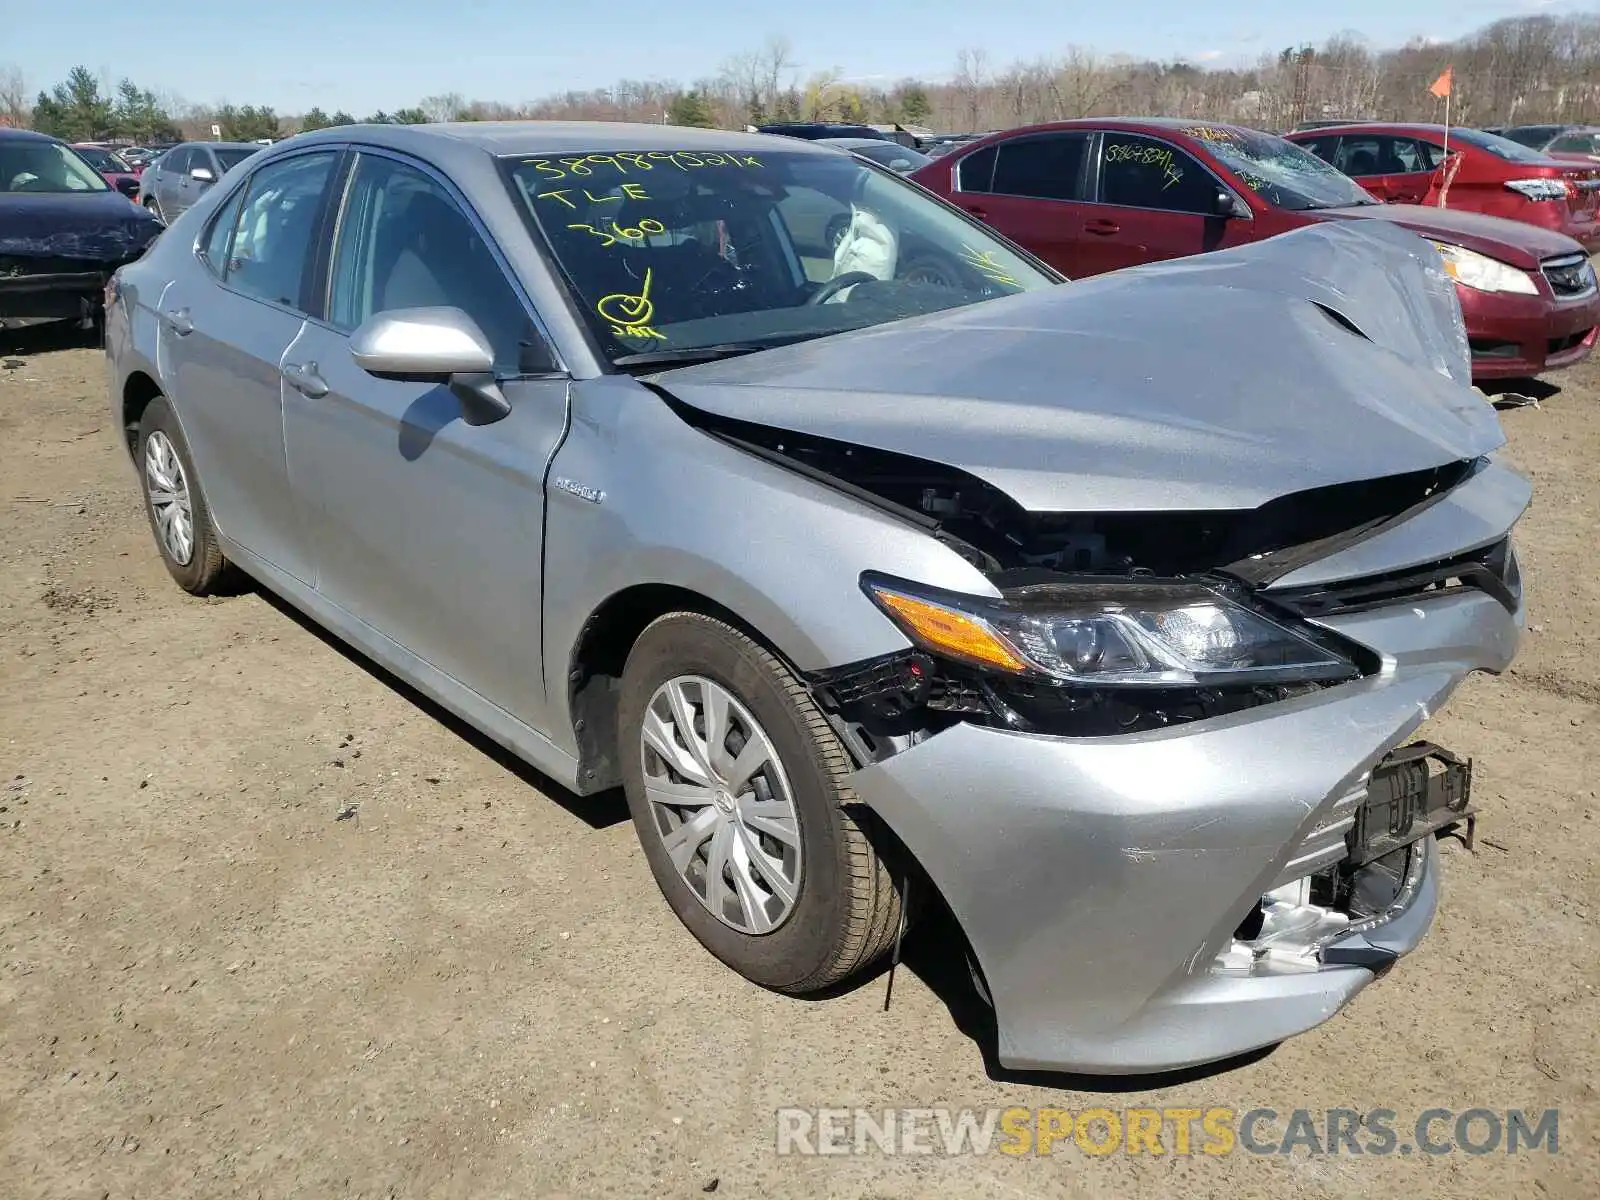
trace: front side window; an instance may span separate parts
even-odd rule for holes
[[[231,242],[224,277],[232,287],[256,298],[298,309],[302,307],[302,286],[311,243],[317,225],[323,194],[337,155],[328,152],[294,156],[265,165],[250,179]]]
[[[614,361],[719,347],[733,354],[869,326],[1053,285],[1058,281],[989,233],[896,174],[851,155],[803,149],[734,152],[616,151],[521,157],[505,161],[508,180],[535,233],[545,242],[603,352]]]
[[[1206,215],[1214,214],[1218,183],[1192,156],[1167,143],[1143,136],[1109,131],[1105,136],[1101,157],[1100,202],[1107,204]]]
[[[106,182],[84,159],[64,144],[52,141],[28,139],[8,139],[0,142],[0,192],[21,193],[57,193],[102,192],[109,190]]]
[[[188,148],[179,148],[170,152],[160,160],[160,168],[163,172],[178,175],[186,175],[190,169],[192,158],[192,151]]]
[[[993,193],[1035,199],[1076,200],[1081,197],[1081,174],[1088,139],[1086,134],[1070,133],[1017,138],[1000,144],[991,189]]]
[[[407,308],[445,306],[461,309],[477,323],[494,349],[498,366],[516,370],[522,342],[531,335],[531,321],[489,248],[447,190],[426,172],[382,156],[363,155],[358,162],[342,218],[332,267],[329,321],[338,328],[351,332],[375,314]]]
[[[1350,177],[1300,145],[1272,135],[1233,126],[1198,126],[1183,131],[1197,139],[1212,157],[1238,181],[1276,208],[1298,211],[1377,204],[1377,200]],[[1343,144],[1372,140],[1344,137]],[[1335,143],[1340,139],[1319,139]]]

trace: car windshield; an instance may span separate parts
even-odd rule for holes
[[[54,193],[103,192],[110,189],[101,176],[74,151],[62,143],[39,140],[0,140],[0,192],[21,193]]]
[[[96,171],[103,172],[128,173],[131,169],[125,161],[113,152],[95,147],[75,147],[77,153],[89,163]]]
[[[1552,125],[1514,127],[1501,131],[1496,135],[1534,149],[1541,149],[1554,138],[1563,131],[1563,127]]]
[[[618,365],[714,357],[855,329],[1054,285],[1059,279],[899,176],[847,154],[768,148],[739,152],[613,151],[510,159],[506,169],[533,227],[546,242],[603,350]]]
[[[1502,159],[1516,163],[1530,164],[1547,162],[1547,156],[1540,151],[1506,137],[1488,133],[1480,130],[1462,127],[1449,129],[1449,139],[1481,149]]]
[[[1326,162],[1292,142],[1265,133],[1228,126],[1201,126],[1190,127],[1183,131],[1201,142],[1207,150],[1245,185],[1274,207],[1299,211],[1374,204],[1379,203],[1368,191]]]
[[[216,158],[222,171],[226,173],[239,163],[260,151],[256,149],[238,148],[216,148],[211,151]]]

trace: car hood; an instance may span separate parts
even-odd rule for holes
[[[1318,210],[1315,216],[1334,219],[1367,219],[1391,222],[1424,236],[1447,241],[1526,269],[1537,269],[1540,260],[1554,256],[1583,252],[1583,247],[1564,234],[1524,222],[1468,211],[1417,205],[1381,204]]]
[[[1426,469],[1487,454],[1506,440],[1491,404],[1470,386],[1470,367],[1458,300],[1435,250],[1414,236],[1389,224],[1335,221],[1235,249],[1145,267],[737,358],[659,373],[651,381],[685,405],[724,417],[923,458],[964,470],[1036,512],[1244,509],[1305,489]]]
[[[120,262],[139,255],[161,229],[158,221],[119,192],[113,191],[72,194],[0,193],[0,255],[32,257],[67,257]]]

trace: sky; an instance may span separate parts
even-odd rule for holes
[[[671,0],[560,4],[527,0],[167,0],[152,5],[122,0],[0,0],[0,68],[20,68],[32,93],[55,84],[75,65],[194,103],[266,103],[285,116],[315,107],[357,115],[412,105],[425,96],[457,91],[466,98],[518,103],[565,90],[604,87],[622,78],[690,80],[713,74],[730,56],[759,47],[773,33],[788,37],[801,75],[834,68],[853,81],[888,84],[910,74],[932,79],[950,75],[960,49],[981,46],[995,65],[1057,53],[1069,46],[1200,64],[1246,63],[1285,47],[1353,30],[1380,48],[1420,37],[1448,40],[1504,16],[1595,10],[1598,0],[1343,0],[1322,4],[1220,0],[1123,0],[1070,6],[1059,0],[811,0],[758,6],[746,0]]]

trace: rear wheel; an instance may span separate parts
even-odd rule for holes
[[[622,680],[619,745],[625,788],[634,823],[656,881],[679,919],[717,957],[754,983],[798,995],[831,987],[871,965],[890,945],[900,922],[902,896],[887,864],[868,835],[868,817],[848,785],[850,761],[803,686],[781,662],[738,629],[708,616],[681,612],[660,618],[644,631],[630,654]]]
[[[140,420],[137,454],[147,517],[164,562],[175,581],[189,593],[203,596],[219,589],[228,567],[200,487],[187,444],[165,397],[156,397],[145,410]]]

